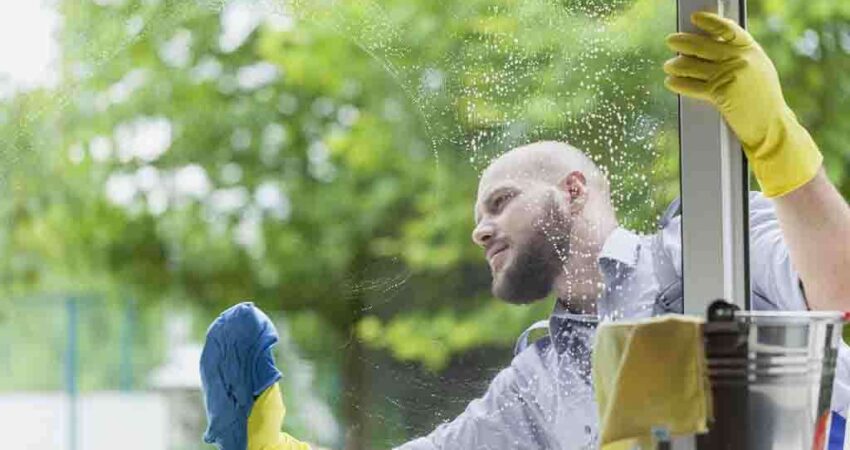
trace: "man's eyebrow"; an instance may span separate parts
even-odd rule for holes
[[[505,186],[501,186],[494,189],[489,192],[484,198],[483,205],[489,205],[494,199],[500,195],[508,193],[514,193],[518,190],[515,186],[511,185],[507,185]]]
[[[506,183],[489,190],[486,195],[479,197],[483,199],[480,203],[476,200],[473,213],[474,222],[477,226],[481,219],[480,217],[479,206],[483,206],[486,210],[496,196],[506,193],[510,193],[514,194],[520,191],[519,187],[511,183]]]
[[[474,211],[474,218],[476,225],[480,221],[479,206],[483,205],[486,210],[494,199],[500,195],[507,193],[514,193],[518,191],[518,187],[511,185],[506,185],[504,186],[500,186],[491,190],[483,197],[484,199],[480,204],[476,204]]]

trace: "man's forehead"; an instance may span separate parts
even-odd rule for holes
[[[478,185],[478,202],[483,201],[494,192],[505,187],[517,187],[522,184],[522,180],[520,176],[512,171],[504,170],[492,170],[488,169],[483,173]]]
[[[501,181],[497,181],[485,187],[480,187],[479,189],[477,201],[482,203],[494,194],[506,190],[518,190],[522,188],[519,183],[512,182],[511,180],[503,180]]]
[[[496,160],[483,172],[479,182],[478,193],[480,199],[486,198],[489,193],[497,189],[504,184],[519,186],[526,184],[532,180],[539,179],[542,174],[540,169],[535,162],[523,157],[523,155],[512,152],[503,156]]]
[[[490,165],[484,170],[481,179],[481,184],[491,184],[498,181],[505,180],[519,181],[523,178],[531,176],[534,171],[536,166],[533,155],[521,151],[513,150],[504,154],[492,161]]]
[[[572,164],[568,161],[571,159],[566,147],[561,144],[547,142],[514,149],[500,156],[491,162],[482,175],[480,185],[484,186],[506,179],[519,183],[533,179],[554,179],[565,175]]]

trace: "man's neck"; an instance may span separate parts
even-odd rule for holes
[[[592,224],[580,216],[573,225],[571,229],[569,258],[564,266],[564,270],[556,279],[555,288],[559,301],[569,312],[591,314],[596,313],[596,302],[604,290],[603,278],[598,266],[598,258],[606,241],[619,225],[614,217],[610,217]]]

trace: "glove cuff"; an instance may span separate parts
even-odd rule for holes
[[[263,392],[255,401],[248,420],[247,433],[247,450],[310,450],[309,445],[298,440],[287,434],[279,431],[284,420],[286,409],[283,401],[278,383],[274,383]]]
[[[747,155],[757,155],[750,158],[750,163],[754,173],[761,186],[763,194],[767,197],[778,197],[789,193],[801,187],[813,179],[821,168],[823,157],[815,143],[807,131],[797,120],[792,111],[786,107],[781,120],[776,124],[776,128],[770,133],[770,137],[760,144],[758,149],[747,149]]]
[[[285,407],[282,401],[278,384],[274,383],[263,392],[255,401],[248,420],[247,433],[247,450],[267,450],[278,449],[280,438],[280,428],[285,416]]]

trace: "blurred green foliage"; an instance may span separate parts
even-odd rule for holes
[[[661,38],[675,27],[675,4],[665,0],[594,1],[432,0],[250,2],[109,1],[61,1],[61,83],[55,88],[22,93],[0,103],[0,172],[4,185],[1,274],[4,297],[42,292],[118,292],[143,299],[143,308],[188,301],[210,317],[237,300],[252,299],[267,309],[287,312],[294,339],[334,387],[332,399],[351,429],[349,448],[363,448],[368,438],[384,444],[425,430],[462,409],[475,390],[456,384],[466,357],[486,369],[504,366],[515,338],[527,325],[547,315],[551,301],[525,307],[506,305],[489,296],[489,276],[480,251],[469,241],[477,176],[491,158],[516,145],[542,139],[562,139],[588,152],[610,175],[621,222],[642,232],[652,231],[659,212],[678,192],[676,98],[663,90],[660,65],[669,55]],[[850,195],[848,165],[850,70],[850,5],[835,1],[761,0],[750,2],[750,26],[779,67],[787,99],[823,149],[829,174],[845,195]],[[446,416],[391,412],[400,406],[390,399],[417,391],[413,403],[435,396],[427,385],[448,393],[432,406]],[[242,38],[231,38],[227,17],[235,12],[257,19]],[[397,417],[398,426],[377,427],[370,408]],[[403,380],[423,380],[418,391]]]

